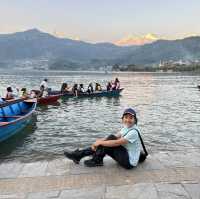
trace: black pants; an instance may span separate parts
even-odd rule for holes
[[[93,158],[97,161],[103,161],[103,157],[104,159],[105,155],[107,155],[109,156],[117,162],[123,167],[127,169],[129,169],[133,168],[129,161],[129,157],[128,152],[126,148],[120,145],[121,146],[111,147],[101,146],[97,147],[96,151],[94,151],[90,148],[92,147],[83,150],[83,151],[86,157],[88,155],[93,155]],[[109,136],[105,139],[108,140],[116,140],[117,138],[116,136],[112,135]]]

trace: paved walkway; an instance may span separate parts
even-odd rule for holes
[[[126,170],[118,166],[114,161],[109,158],[105,159],[103,167],[93,168],[88,168],[84,167],[83,163],[76,165],[64,158],[55,160],[49,162],[19,163],[18,162],[4,163],[0,164],[0,198],[6,198],[29,199],[33,198],[42,199],[48,198],[71,199],[179,199],[200,199],[200,149],[186,149],[182,154],[175,152],[162,152],[150,155],[146,161],[133,170]]]

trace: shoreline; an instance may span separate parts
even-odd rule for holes
[[[51,69],[43,70],[35,69],[17,68],[11,68],[5,69],[0,67],[0,71],[11,72],[10,70],[12,69],[15,72],[25,71],[28,72],[32,71],[33,72],[42,72],[47,73],[45,72],[54,73],[58,72],[75,73],[87,73],[104,74],[120,73],[124,74],[122,73],[159,73],[163,74],[168,73],[200,73],[200,70],[181,71],[170,71],[172,70],[166,71],[158,71],[160,70],[154,71],[143,70],[139,71],[112,71],[94,70],[49,70]]]

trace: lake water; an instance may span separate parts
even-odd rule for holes
[[[100,98],[84,99],[70,99],[62,101],[55,105],[38,107],[31,124],[17,135],[0,144],[0,161],[7,160],[17,160],[27,162],[39,160],[53,159],[62,156],[64,149],[73,149],[77,147],[84,147],[90,145],[97,138],[119,131],[121,127],[121,115],[125,107],[132,107],[136,109],[138,116],[140,128],[147,148],[150,152],[154,152],[170,150],[179,151],[184,151],[191,148],[200,148],[200,92],[196,87],[200,82],[200,75],[168,73],[124,73],[110,74],[82,72],[66,72],[60,71],[56,72],[36,71],[0,71],[0,95],[4,96],[6,87],[10,85],[14,87],[25,87],[29,89],[37,89],[40,83],[43,78],[48,78],[49,82],[49,87],[53,89],[59,89],[62,82],[66,82],[71,85],[76,82],[87,85],[91,82],[98,82],[104,85],[109,81],[117,77],[121,80],[121,86],[125,88],[120,97],[114,98],[108,98],[104,97]]]

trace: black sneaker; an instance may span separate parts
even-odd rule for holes
[[[104,166],[103,165],[103,161],[96,161],[92,158],[93,159],[85,160],[84,162],[85,166],[90,167]]]
[[[65,151],[64,154],[66,157],[72,160],[74,160],[72,161],[76,164],[79,164],[81,158],[79,154],[79,150],[76,150],[71,152],[69,151]]]

